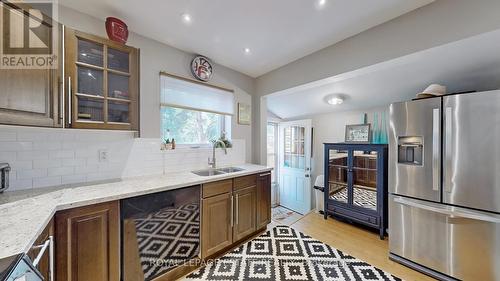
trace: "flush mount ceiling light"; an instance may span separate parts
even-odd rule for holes
[[[245,54],[250,54],[251,50],[249,48],[245,48],[244,51]]]
[[[340,96],[336,95],[332,96],[328,96],[326,99],[326,102],[331,105],[339,105],[343,103],[344,102],[344,98]]]
[[[181,15],[182,21],[187,24],[191,23],[192,19],[190,15],[186,13],[185,13]]]
[[[326,5],[327,1],[328,0],[317,0],[316,3],[316,7],[317,9],[321,9]]]

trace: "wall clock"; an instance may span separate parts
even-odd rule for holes
[[[199,80],[206,82],[210,79],[213,73],[213,67],[211,61],[207,58],[203,56],[195,56],[191,62],[191,71],[194,77]]]

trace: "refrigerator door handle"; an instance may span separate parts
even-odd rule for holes
[[[452,133],[453,135],[452,126],[452,107],[446,107],[445,112],[445,142],[444,146],[445,150],[444,161],[445,161],[444,170],[444,183],[445,191],[449,193],[453,192],[452,191],[451,176],[452,161],[453,163],[452,154],[453,156],[452,149]]]
[[[500,223],[500,215],[489,214],[484,212],[476,211],[471,211],[467,209],[445,205],[433,203],[423,203],[422,201],[418,200],[400,197],[395,197],[394,202],[404,205],[429,211],[446,215],[450,217],[454,217],[463,218],[482,221],[493,223]]]
[[[439,191],[440,179],[440,122],[440,109],[436,107],[433,111],[433,131],[432,158],[432,175],[433,173],[432,180],[433,180],[432,189],[435,191]]]

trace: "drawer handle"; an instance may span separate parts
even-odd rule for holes
[[[500,216],[498,215],[485,214],[485,213],[478,211],[472,212],[468,210],[459,207],[445,206],[438,205],[430,203],[425,203],[417,202],[413,200],[401,197],[397,197],[392,200],[397,203],[411,207],[418,208],[427,211],[442,214],[451,217],[458,217],[475,220],[483,221],[493,223],[500,223]]]

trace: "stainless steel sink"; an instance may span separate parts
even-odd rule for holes
[[[221,171],[225,173],[232,173],[237,172],[245,170],[244,169],[236,167],[228,167],[224,168],[220,168],[216,170]]]
[[[212,176],[217,175],[224,174],[224,172],[213,169],[208,169],[204,170],[192,171],[192,173],[193,173],[200,176]]]
[[[236,167],[225,167],[227,168],[209,169],[193,171],[191,172],[193,173],[200,176],[211,176],[218,175],[243,171],[244,169]]]

